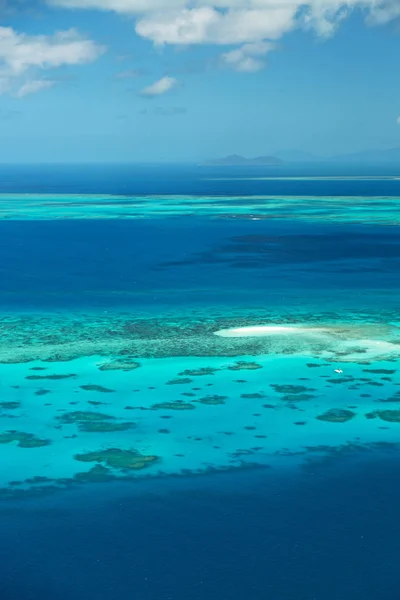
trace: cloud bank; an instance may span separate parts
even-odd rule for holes
[[[240,71],[257,71],[266,64],[260,57],[269,51],[257,51],[257,45],[280,39],[287,33],[297,28],[315,31],[318,35],[326,37],[333,35],[340,24],[353,10],[362,11],[368,24],[384,24],[400,16],[400,0],[394,0],[47,0],[52,4],[68,8],[83,9],[97,9],[135,16],[135,28],[138,35],[151,41],[157,45],[185,45],[202,44],[233,45],[237,48],[222,55],[222,60],[228,65]]]
[[[75,30],[71,30],[59,32],[52,36],[40,35],[32,36],[16,32],[12,27],[0,27],[0,93],[11,92],[20,97],[54,86],[55,81],[38,76],[38,73],[58,68],[67,65],[78,65],[93,62],[105,51],[103,47],[90,40],[83,37]]]

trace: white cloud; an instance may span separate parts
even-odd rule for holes
[[[40,91],[54,86],[56,81],[50,80],[33,80],[25,83],[19,88],[16,94],[17,97],[22,97],[39,92]]]
[[[386,23],[400,16],[400,0],[46,0],[50,3],[73,8],[93,8],[134,15],[136,19],[135,28],[138,35],[150,40],[157,45],[169,44],[174,45],[209,44],[242,46],[224,53],[222,57],[223,61],[242,71],[253,71],[263,67],[264,62],[258,54],[242,49],[244,45],[252,45],[279,39],[287,33],[297,28],[315,31],[319,36],[326,37],[333,35],[340,24],[352,11],[359,10],[365,17],[368,23],[377,25]]]
[[[240,72],[255,72],[265,68],[265,62],[264,57],[267,53],[275,48],[275,44],[268,42],[258,42],[260,43],[246,44],[241,47],[223,54],[221,58],[224,63],[229,66]]]
[[[167,92],[177,85],[177,81],[174,77],[165,76],[159,80],[149,86],[145,88],[141,91],[141,95],[152,97],[155,96],[159,96]]]
[[[50,70],[66,65],[78,65],[93,62],[104,52],[105,48],[88,39],[81,36],[74,30],[58,32],[52,36],[41,35],[31,36],[17,32],[9,27],[0,27],[0,92],[11,91],[15,85],[20,86],[17,95],[24,95],[50,87],[50,80],[42,79],[33,76],[38,71]],[[21,83],[20,78],[25,75],[29,75],[28,83]]]
[[[222,45],[257,42],[266,39],[277,39],[295,27],[296,5],[284,5],[279,7],[242,9],[222,12],[212,7],[204,7],[182,10],[177,12],[158,13],[145,16],[137,21],[136,30],[139,35],[149,39],[158,44],[171,44],[180,45],[209,43]]]
[[[87,39],[83,38],[74,30],[58,32],[52,36],[39,35],[34,37],[18,33],[9,27],[0,27],[0,62],[15,73],[20,73],[33,66],[45,69],[59,67],[63,65],[73,65],[86,63],[94,61],[104,52],[104,48]]]

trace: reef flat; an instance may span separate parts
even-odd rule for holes
[[[174,312],[153,318],[135,318],[134,314],[113,312],[99,313],[66,312],[57,314],[23,314],[3,315],[0,319],[0,364],[13,364],[40,360],[50,364],[88,356],[99,356],[98,370],[103,371],[123,371],[132,373],[140,367],[140,358],[160,358],[200,356],[209,357],[232,357],[282,354],[315,356],[331,361],[365,361],[399,357],[400,351],[400,323],[395,312],[347,312],[345,321],[342,314],[324,313],[273,314],[269,310],[243,310],[236,315],[212,314],[211,310],[204,311],[208,316],[203,316],[198,312],[192,317]],[[58,377],[57,373],[31,371],[25,378],[45,382]],[[221,331],[234,332],[240,328],[240,335],[221,335]],[[61,377],[74,377],[73,367],[70,372]],[[264,331],[268,335],[260,335]]]
[[[400,198],[383,196],[350,196],[252,195],[232,196],[150,195],[145,196],[88,194],[4,194],[0,195],[0,219],[14,220],[103,219],[152,219],[175,218],[182,216],[192,216],[228,220],[247,220],[284,219],[319,222],[329,220],[344,223],[363,223],[400,225]],[[337,178],[325,177],[322,181],[337,181]],[[299,178],[299,181],[308,182],[310,178]],[[370,181],[380,179],[371,177]]]
[[[341,324],[314,316],[312,323],[302,323],[304,335],[284,333],[280,341],[279,336],[226,338],[215,336],[221,327],[250,325],[254,317],[240,320],[222,319],[181,323],[161,320],[135,321],[123,315],[106,317],[115,337],[118,330],[121,338],[112,345],[105,335],[105,319],[83,317],[79,324],[76,316],[58,321],[56,316],[19,316],[3,318],[4,332],[12,324],[8,341],[2,341],[0,370],[3,400],[0,411],[0,488],[4,497],[46,493],[80,485],[139,477],[164,477],[257,466],[275,468],[284,463],[307,466],[315,461],[373,448],[396,449],[400,443],[400,371],[396,368],[399,351],[397,326],[377,323]],[[101,346],[81,344],[90,330],[96,339],[103,330]],[[119,364],[122,355],[134,369],[117,368],[103,369],[104,364]],[[322,340],[305,334],[314,326],[324,329]],[[239,353],[251,347],[252,353]],[[42,393],[45,380],[46,394]]]

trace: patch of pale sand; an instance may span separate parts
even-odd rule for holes
[[[335,352],[342,353],[348,351],[345,355],[340,355],[340,361],[344,362],[380,360],[391,359],[400,355],[400,345],[389,341],[369,339],[357,339],[357,346],[352,353],[352,351],[354,344],[354,340],[346,342],[342,342],[335,350],[332,357],[335,358]]]
[[[274,335],[290,335],[294,334],[313,335],[328,334],[329,330],[325,328],[317,328],[300,326],[268,325],[263,326],[255,326],[227,329],[223,329],[213,333],[216,335],[222,337],[260,337]]]

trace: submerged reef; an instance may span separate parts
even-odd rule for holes
[[[227,367],[228,369],[233,371],[248,370],[257,370],[263,368],[262,365],[259,364],[255,362],[238,361],[233,365],[231,365]]]
[[[136,424],[132,422],[119,421],[113,416],[98,412],[84,411],[71,411],[57,417],[57,420],[65,424],[77,424],[80,431],[98,433],[102,433],[124,431],[135,428]]]
[[[151,410],[192,410],[196,408],[193,404],[178,400],[173,402],[167,402],[157,403],[151,406]]]
[[[261,355],[283,354],[287,355],[308,354],[313,360],[324,359],[323,367],[339,358],[352,362],[365,361],[365,349],[371,350],[380,359],[400,357],[400,328],[387,324],[396,321],[396,314],[390,311],[364,314],[362,320],[357,312],[348,311],[344,322],[342,314],[331,312],[317,314],[298,310],[295,316],[282,314],[278,315],[258,308],[249,314],[239,311],[237,315],[226,317],[217,312],[191,318],[179,316],[174,312],[155,318],[135,318],[132,314],[111,312],[85,315],[70,313],[59,315],[25,314],[0,317],[0,363],[7,364],[25,363],[36,360],[51,363],[71,360],[84,356],[103,356],[106,360],[98,366],[100,370],[121,369],[127,371],[137,367],[137,358],[155,358],[192,356],[203,357],[253,357]],[[261,323],[273,326],[298,325],[329,328],[330,334],[312,337],[289,335],[258,337],[221,337],[214,335],[217,330],[256,326]],[[178,376],[191,376],[212,375],[216,370],[204,368],[185,371]],[[349,342],[365,341],[365,347],[353,346],[349,349]],[[46,379],[60,378],[56,376],[42,376]],[[375,340],[384,341],[379,346],[375,344]],[[36,370],[46,367],[30,367]]]
[[[0,402],[0,409],[17,409],[20,407],[20,403],[15,401],[3,401],[5,402]]]
[[[115,417],[102,413],[89,411],[71,411],[58,416],[56,419],[66,424],[87,422],[96,423],[104,421],[114,420]]]
[[[78,425],[80,430],[86,432],[105,433],[109,432],[126,431],[135,428],[136,424],[132,422],[126,422],[104,421],[87,421],[85,422],[80,422]]]
[[[89,385],[84,385],[80,386],[80,388],[86,391],[91,391],[103,393],[110,393],[115,392],[115,390],[107,388],[103,386],[95,384],[87,384]]]
[[[74,478],[77,482],[84,483],[100,483],[110,481],[116,479],[110,469],[100,464],[98,464],[93,467],[87,472],[82,472],[75,474]]]
[[[50,445],[51,441],[47,439],[39,438],[33,434],[14,430],[11,430],[0,434],[0,444],[7,444],[13,442],[17,442],[17,445],[22,448],[36,448]]]
[[[115,370],[130,371],[138,369],[141,366],[140,363],[133,359],[117,359],[110,362],[99,364],[99,371],[111,371]]]
[[[295,395],[301,394],[309,391],[315,391],[315,388],[310,388],[300,385],[277,384],[271,384],[271,387],[278,393],[288,395],[286,394]]]
[[[51,390],[42,388],[40,389],[35,391],[35,395],[39,396],[43,396],[48,394],[51,393]]]
[[[178,378],[171,380],[167,381],[166,385],[171,385],[190,384],[193,380],[189,378],[185,377],[186,378]]]
[[[211,395],[199,399],[197,402],[202,404],[209,405],[221,405],[225,404],[225,400],[229,398],[227,396],[217,395]]]
[[[318,416],[316,418],[321,421],[325,421],[333,423],[341,423],[346,422],[354,418],[357,415],[354,412],[346,409],[333,408]]]
[[[379,410],[369,413],[365,414],[368,419],[378,418],[385,421],[395,423],[400,423],[400,409],[394,410]]]
[[[179,372],[179,376],[201,376],[214,375],[219,369],[214,368],[210,367],[206,367],[204,368],[196,369],[190,370],[192,369],[188,369],[180,373]]]
[[[25,377],[25,379],[30,380],[61,380],[65,379],[74,378],[76,377],[76,374],[54,374],[50,375],[29,375]]]
[[[101,450],[93,452],[84,453],[75,455],[74,457],[77,461],[86,462],[91,462],[104,463],[111,468],[125,470],[140,470],[150,466],[159,460],[159,457],[152,455],[144,455],[135,450],[125,450],[117,448],[109,448],[111,449]]]

